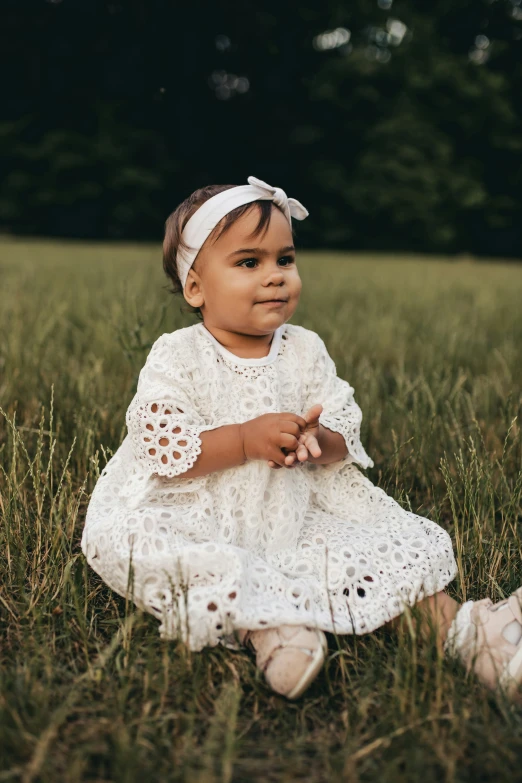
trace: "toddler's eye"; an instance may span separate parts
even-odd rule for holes
[[[279,262],[286,262],[281,266],[288,266],[296,261],[293,256],[285,256],[281,258],[280,257]],[[249,264],[257,265],[257,260],[258,259],[254,258],[244,259],[236,265],[241,266]],[[256,266],[246,266],[246,268],[252,269]]]

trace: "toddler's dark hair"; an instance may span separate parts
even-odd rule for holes
[[[179,248],[188,249],[181,236],[185,226],[190,218],[202,204],[215,195],[236,186],[232,185],[209,185],[196,190],[170,214],[165,223],[165,234],[163,244],[163,270],[172,283],[171,293],[176,294],[183,294],[183,288],[177,269],[176,256]],[[256,204],[260,212],[259,221],[252,234],[255,238],[262,232],[267,230],[271,215],[272,205],[279,208],[275,203],[269,200],[259,200],[239,206],[226,215],[215,228],[209,237],[210,241],[215,241],[236,221]],[[199,307],[195,308],[187,304],[188,311],[197,315],[198,319],[202,321],[203,317]]]

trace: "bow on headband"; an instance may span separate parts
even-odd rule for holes
[[[250,185],[258,188],[267,194],[259,198],[270,199],[282,209],[290,223],[292,217],[301,220],[305,219],[309,214],[308,210],[297,200],[293,198],[288,198],[284,190],[278,187],[274,187],[255,177],[249,175],[248,182]]]
[[[299,220],[305,219],[309,213],[299,201],[293,198],[288,198],[284,190],[270,185],[252,176],[248,176],[248,185],[234,187],[224,191],[208,199],[191,217],[183,230],[182,237],[189,249],[185,250],[179,249],[176,257],[179,277],[184,288],[189,270],[202,246],[215,227],[225,215],[239,206],[258,200],[271,200],[281,208],[290,224],[292,217]]]

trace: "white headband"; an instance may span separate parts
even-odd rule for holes
[[[182,233],[182,238],[190,250],[184,251],[179,248],[176,258],[178,273],[184,290],[189,270],[202,246],[215,227],[224,216],[237,207],[258,200],[271,200],[282,209],[291,226],[291,217],[301,220],[305,219],[309,213],[303,205],[295,199],[287,197],[285,192],[280,188],[271,186],[255,177],[249,176],[247,185],[230,188],[208,199],[189,219]]]

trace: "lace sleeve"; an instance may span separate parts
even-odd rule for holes
[[[137,391],[127,410],[126,421],[134,455],[142,467],[151,474],[168,477],[175,477],[190,469],[201,452],[201,432],[212,428],[207,425],[196,409],[194,398],[198,390],[193,388],[190,378],[168,340],[163,335],[154,344],[140,373]]]
[[[323,407],[323,411],[320,416],[320,423],[329,429],[343,435],[348,449],[348,454],[343,461],[348,462],[356,462],[364,468],[373,467],[373,462],[367,454],[360,440],[360,430],[362,418],[362,411],[354,399],[354,390],[348,382],[337,376],[335,364],[328,352],[325,344],[321,337],[316,334],[317,343],[314,353],[311,380],[308,386],[303,413],[315,404],[320,403]]]

